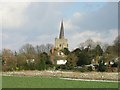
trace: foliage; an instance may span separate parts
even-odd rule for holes
[[[56,70],[67,70],[68,69],[66,65],[57,65],[56,68]]]
[[[100,45],[97,45],[95,49],[95,55],[97,55],[102,56],[103,52],[103,50],[102,50]]]
[[[38,47],[37,50],[30,44],[26,44],[24,45],[23,45],[19,51],[20,52],[16,52],[16,50],[14,54],[11,50],[7,49],[3,49],[2,52],[2,67],[3,71],[7,71],[20,70],[33,70],[37,69],[39,70],[43,70],[49,67],[50,66],[51,68],[52,62],[51,64],[50,55],[49,57],[48,53],[44,52],[39,52],[40,49]],[[46,49],[49,49],[45,51],[49,51],[50,50],[52,46],[51,44],[47,44],[46,46]]]
[[[50,58],[47,53],[44,52],[40,54],[39,59],[39,63],[37,64],[38,70],[45,70],[48,66],[49,65],[53,64],[52,63],[50,60]]]
[[[100,44],[93,42],[94,41],[90,39],[85,41],[86,42],[79,44],[81,45],[80,48],[77,48],[72,51],[68,51],[70,50],[67,48],[62,49],[64,50],[60,50],[66,55],[64,56],[57,55],[59,51],[59,49],[53,48],[53,46],[52,44],[48,44],[44,45],[45,44],[38,45],[34,47],[32,44],[26,44],[22,46],[18,52],[12,52],[12,51],[8,49],[3,49],[2,51],[2,55],[0,51],[0,53],[2,60],[2,70],[5,71],[22,70],[43,70],[53,68],[58,68],[66,70],[74,70],[75,67],[79,66],[83,66],[91,64],[93,60],[93,64],[99,65],[98,67],[98,71],[107,71],[107,67],[103,64],[110,62],[111,61],[115,61],[114,64],[110,67],[115,67],[115,68],[119,66],[120,62],[117,61],[116,63],[115,59],[118,58],[120,58],[119,56],[120,52],[119,53],[120,47],[120,43],[119,38],[120,36],[119,36],[114,40],[114,44],[110,46],[111,45],[107,45],[106,49],[104,50],[102,49]],[[66,65],[57,66],[55,65],[58,59],[66,59],[67,61]],[[81,68],[81,71],[84,71],[84,69],[82,70]],[[91,70],[90,67],[89,70]],[[102,57],[104,58],[99,58]]]
[[[3,64],[2,70],[5,71],[11,71],[15,70],[16,64],[16,60],[15,56],[14,56],[12,51],[8,49],[3,49],[2,54],[2,66]]]
[[[70,54],[70,52],[68,48],[64,48],[63,50],[60,50],[66,55]]]
[[[74,68],[75,71],[84,72],[88,72],[89,71],[87,67],[83,66],[80,68]]]
[[[98,71],[102,72],[107,71],[107,66],[105,66],[105,61],[104,63],[105,59],[104,57],[101,57],[99,61]]]
[[[66,64],[67,70],[71,70],[75,68],[74,67],[76,66],[76,63],[78,59],[76,55],[71,53],[70,53],[67,58],[67,60],[68,60]]]
[[[91,59],[90,59],[88,54],[84,53],[81,53],[78,57],[77,66],[87,65],[91,63]]]
[[[70,53],[72,53],[76,55],[76,56],[80,56],[79,55],[81,52],[80,48],[77,48]]]
[[[45,70],[46,68],[46,66],[44,58],[42,58],[40,59],[39,70]]]

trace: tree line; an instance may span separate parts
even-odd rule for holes
[[[80,71],[93,71],[93,67],[92,69],[93,65],[96,71],[118,71],[119,69],[118,70],[120,63],[120,59],[119,55],[120,51],[120,36],[119,36],[114,40],[114,44],[112,45],[106,45],[108,44],[102,45],[100,42],[96,42],[96,44],[93,40],[89,39],[79,45],[82,45],[80,46],[74,50],[70,52],[67,48],[62,51],[67,55],[67,59],[69,61],[65,64],[67,65],[60,66],[60,68],[70,70],[76,70],[76,69]]]
[[[65,54],[67,62],[65,65],[57,65],[54,63],[53,62],[51,57],[54,57],[54,61],[55,60],[55,56],[52,51],[53,47],[53,45],[52,44],[48,44],[44,45],[45,44],[35,46],[34,48],[32,44],[26,44],[21,47],[18,52],[14,52],[9,49],[3,49],[1,54],[2,70],[5,71],[23,70],[58,70],[56,69],[63,70],[72,70],[87,71],[91,71],[93,70],[92,66],[94,66],[95,70],[98,71],[114,71],[115,67],[118,71],[117,67],[118,68],[120,64],[119,58],[120,59],[119,55],[120,43],[120,36],[119,36],[114,40],[114,44],[112,45],[107,45],[103,47],[100,43],[92,44],[95,43],[91,40],[86,40],[85,43],[81,43],[79,47],[71,51],[67,48],[62,49],[61,51]],[[89,67],[86,68],[87,64]],[[57,51],[55,48],[54,51]]]
[[[5,71],[21,70],[43,70],[48,68],[48,66],[50,67],[52,65],[49,54],[51,49],[53,48],[53,45],[51,44],[42,45],[38,45],[35,47],[32,46],[32,44],[27,44],[23,45],[20,49],[19,52],[13,52],[9,49],[3,49],[2,52],[2,70]]]

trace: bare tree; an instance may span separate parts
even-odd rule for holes
[[[27,58],[28,59],[34,58],[35,56],[35,51],[34,47],[30,44],[26,44],[23,46],[22,47],[19,51],[20,53],[24,54]]]
[[[114,44],[118,44],[116,45],[120,44],[120,35],[118,35],[114,41]]]
[[[81,43],[80,42],[79,47],[81,50],[84,49],[84,43]]]
[[[45,45],[43,44],[39,45],[38,44],[35,48],[37,54],[39,54],[43,52],[45,52]]]
[[[46,53],[49,53],[52,48],[53,48],[53,44],[46,44]]]
[[[101,46],[104,52],[105,50],[106,52],[106,50],[109,45],[110,44],[105,43],[104,42]]]
[[[37,53],[39,54],[44,52],[49,53],[52,48],[53,48],[53,45],[51,44],[45,44],[47,45],[42,44],[41,45],[37,45],[36,48],[35,48]]]
[[[82,49],[88,47],[91,49],[95,48],[99,43],[100,45],[100,42],[95,42],[91,39],[87,39],[86,41],[79,44],[79,48]]]

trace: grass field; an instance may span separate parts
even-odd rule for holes
[[[65,80],[53,77],[52,78],[46,77],[26,77],[10,76],[3,76],[2,79],[2,87],[5,88],[118,88],[118,83],[116,82],[104,82],[88,81],[79,81],[69,80]]]

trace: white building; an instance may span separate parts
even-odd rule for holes
[[[57,60],[57,65],[65,65],[67,62],[67,60]]]

